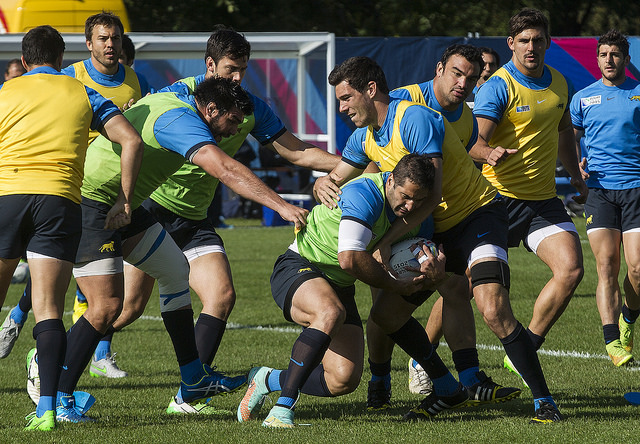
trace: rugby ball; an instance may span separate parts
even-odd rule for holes
[[[11,284],[17,284],[26,283],[30,275],[29,271],[29,267],[27,262],[19,262],[15,270],[11,280]]]
[[[431,240],[420,237],[413,237],[398,242],[392,245],[391,249],[390,264],[393,270],[399,278],[406,277],[415,277],[420,274],[406,269],[408,267],[420,268],[420,264],[418,260],[411,249],[411,244],[421,243],[425,244],[436,257],[438,254],[438,250],[436,246]]]

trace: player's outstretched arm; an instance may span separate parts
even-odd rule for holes
[[[287,130],[271,144],[267,146],[273,149],[283,158],[297,166],[324,172],[329,172],[333,170],[340,161],[340,157],[329,153],[328,152],[313,145],[303,141]]]
[[[192,162],[202,168],[209,174],[217,178],[235,192],[241,196],[268,207],[279,213],[283,219],[294,223],[297,230],[306,224],[307,210],[291,205],[281,198],[276,192],[271,189],[259,178],[252,173],[250,169],[226,154],[217,146],[210,144],[204,146],[194,155]]]
[[[132,210],[130,204],[133,198],[135,185],[142,161],[144,146],[140,135],[124,116],[120,114],[113,117],[106,122],[102,131],[103,135],[113,142],[118,144],[122,147],[121,158],[121,186],[119,195],[116,202],[107,215],[105,222],[105,228],[112,229],[120,228],[130,223]]]

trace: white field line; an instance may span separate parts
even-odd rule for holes
[[[597,359],[606,360],[610,359],[607,355],[576,351],[553,350],[547,349],[540,349],[537,354],[541,355],[555,357],[592,360]],[[299,334],[301,331],[301,327],[292,326],[288,327],[277,327],[257,325],[245,325],[229,322],[226,329],[233,330],[239,330],[244,329],[248,330],[269,331],[273,332]],[[481,350],[495,351],[504,353],[503,347],[497,345],[477,344],[477,348]],[[149,321],[161,322],[162,318],[158,316],[149,316],[143,315],[138,319]],[[630,365],[623,367],[630,371],[640,371],[640,363]],[[13,307],[2,307],[2,311],[8,311]],[[70,316],[73,312],[65,312],[64,314]],[[446,342],[441,342],[440,346],[446,346]]]

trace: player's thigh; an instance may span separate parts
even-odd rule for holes
[[[189,283],[191,287],[198,295],[204,305],[216,303],[229,303],[228,299],[233,298],[234,294],[231,270],[226,254],[223,252],[217,252],[199,256],[193,259],[189,260],[190,268]]]
[[[155,283],[155,279],[147,274],[143,271],[127,263],[124,268],[124,272],[125,292],[123,313],[136,313],[137,317],[142,314],[152,294]]]
[[[536,253],[538,256],[551,270],[555,274],[562,271],[568,271],[582,268],[582,250],[579,238],[577,233],[569,231],[560,231],[545,238],[539,244]]]
[[[326,279],[322,278],[314,278],[303,282],[295,291],[291,299],[290,315],[294,322],[304,326],[312,326],[320,323],[326,325],[326,328],[335,329],[337,323],[343,322],[346,315],[346,311],[336,292]]]
[[[601,228],[594,230],[590,230],[588,236],[589,242],[597,264],[599,269],[603,267],[611,268],[616,275],[620,265],[620,248],[622,237],[620,231],[616,229]]]
[[[623,239],[622,241],[624,246],[624,254],[626,262],[630,270],[636,270],[637,274],[640,270],[640,232],[636,231],[629,231],[631,232],[626,232],[622,235]]]

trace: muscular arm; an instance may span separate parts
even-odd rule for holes
[[[589,174],[586,172],[587,164],[587,159],[584,157],[582,157],[581,140],[584,136],[584,129],[578,129],[574,128],[574,134],[576,146],[576,155],[579,160],[579,164],[580,170],[582,177],[585,181],[589,178]]]
[[[143,143],[139,134],[124,116],[120,114],[109,119],[103,127],[102,134],[110,140],[118,144],[122,147],[121,158],[121,187],[119,195],[116,202],[108,214],[105,223],[105,228],[117,229],[130,223],[131,217],[131,210],[130,203],[133,198],[133,194],[143,155]]]
[[[209,174],[217,178],[235,192],[241,196],[268,207],[279,213],[285,220],[295,223],[297,229],[306,224],[306,216],[308,211],[289,204],[280,197],[276,192],[271,189],[259,178],[253,174],[251,170],[229,156],[216,146],[212,144],[200,148],[191,161],[202,168]]]
[[[497,126],[497,123],[489,119],[477,117],[478,127],[478,139],[474,145],[469,151],[470,155],[475,162],[486,163],[492,166],[495,166],[506,159],[509,155],[517,152],[517,149],[506,149],[500,146],[494,147],[489,146],[488,142],[491,138]]]
[[[569,111],[566,111],[563,116],[558,127],[559,136],[558,143],[558,157],[566,170],[571,177],[571,185],[580,193],[579,197],[573,197],[577,202],[581,203],[585,200],[588,193],[588,189],[582,177],[578,161],[579,158],[577,154],[580,146],[576,147],[576,139],[572,127]]]
[[[340,161],[340,157],[329,153],[321,149],[299,139],[289,131],[285,131],[280,137],[267,146],[274,150],[281,156],[288,161],[300,167],[326,172],[333,170]]]

